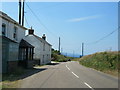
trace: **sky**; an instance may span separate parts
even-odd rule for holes
[[[84,43],[84,55],[86,55],[98,52],[113,50],[111,51],[117,51],[118,49],[118,32],[116,31],[107,37],[105,38],[104,37],[112,32],[118,28],[118,3],[116,2],[27,2],[26,0],[25,7],[25,27],[30,28],[31,26],[35,30],[35,34],[41,37],[44,34],[46,34],[47,40],[52,46],[53,48],[58,50],[58,39],[60,36],[61,42],[62,53],[67,53],[76,54],[81,55],[81,44]],[[18,21],[18,2],[3,2],[2,5],[2,11],[17,21]],[[102,38],[104,38],[105,39],[100,40]],[[98,41],[99,40],[99,42],[95,42]]]

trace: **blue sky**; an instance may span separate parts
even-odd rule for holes
[[[84,42],[85,44],[84,49],[85,47],[84,55],[85,53],[85,55],[103,51],[111,50],[115,51],[118,50],[118,33],[117,31],[108,37],[104,39],[97,43],[91,43],[98,40],[110,33],[114,30],[118,28],[118,3],[116,2],[55,2],[30,2],[26,2],[25,7],[25,18],[26,18],[25,22],[25,26],[29,28],[31,25],[35,30],[35,34],[39,36],[41,36],[45,33],[47,37],[47,41],[53,45],[53,48],[58,49],[58,37],[61,37],[61,46],[64,53],[73,53],[73,50],[75,54],[81,54],[81,43]],[[16,2],[9,3],[4,2],[6,3],[2,3],[2,11],[6,13],[10,16],[17,21],[18,21],[18,3]],[[33,15],[27,5],[29,6],[37,16],[39,20]],[[27,19],[28,25],[26,22]]]

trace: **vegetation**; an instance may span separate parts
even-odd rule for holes
[[[60,53],[59,51],[52,49],[52,61],[61,62],[66,62],[70,59],[74,59],[71,57],[67,57],[61,54]]]
[[[88,67],[93,68],[97,70],[99,70],[116,76],[118,75],[118,65],[119,67],[118,62],[118,52],[114,52],[110,51],[111,52],[101,52],[90,55],[85,56],[79,59],[80,64],[81,64]]]
[[[12,72],[9,72],[2,75],[2,88],[19,88],[21,84],[22,79],[27,78],[25,77],[31,76],[31,75],[36,73],[40,71],[39,69],[33,69],[35,68],[31,69],[28,69],[20,67],[17,67],[19,68],[15,68],[17,69]]]
[[[26,69],[19,67],[17,69],[12,72],[6,73],[2,75],[2,88],[17,88],[18,86],[19,79],[21,76],[21,75],[25,74],[26,70]]]

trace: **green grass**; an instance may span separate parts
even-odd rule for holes
[[[61,55],[59,51],[52,49],[52,61],[61,62],[66,62],[70,59],[74,59],[71,57],[67,57],[63,55]]]
[[[113,52],[109,51],[111,52],[101,52],[89,55],[83,57],[79,59],[80,64],[81,64],[87,67],[93,68],[100,71],[111,74],[117,76],[118,76],[118,65],[119,67],[118,62],[118,52]]]
[[[52,55],[53,60],[51,61],[62,62],[66,62],[70,59],[72,59],[72,57],[67,57],[63,55],[59,55],[55,53],[53,54]]]
[[[25,73],[26,69],[19,67],[17,69],[12,72],[3,74],[2,77],[2,88],[17,88],[19,84],[17,83],[20,81],[19,78],[19,76],[20,78],[22,74],[23,75]]]

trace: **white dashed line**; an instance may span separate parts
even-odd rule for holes
[[[69,70],[71,69],[69,68],[68,68],[67,64],[66,66],[68,69]]]
[[[94,90],[90,85],[85,82],[84,83],[84,84],[93,90]]]
[[[90,85],[85,82],[83,83],[92,90],[94,90]],[[75,73],[71,71],[73,75],[77,77],[78,79],[79,77],[79,76],[75,74]],[[70,69],[67,65],[66,63],[66,65],[67,69],[70,70]]]
[[[78,76],[77,76],[73,71],[72,74],[76,76],[78,78],[80,77]]]

